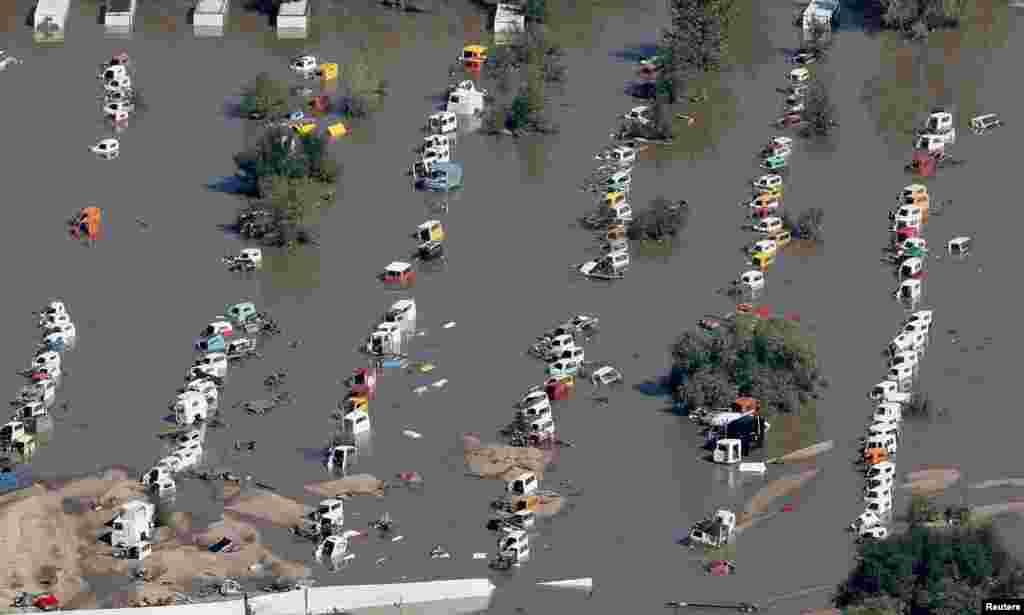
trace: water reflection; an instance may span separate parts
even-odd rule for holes
[[[718,142],[721,136],[736,126],[739,117],[737,96],[725,83],[726,77],[722,75],[708,75],[694,81],[690,91],[697,92],[706,90],[709,98],[705,102],[689,105],[681,112],[695,119],[692,125],[681,119],[674,120],[676,135],[674,142],[670,146],[657,147],[654,155],[658,168],[666,168],[668,161],[675,159],[697,160],[717,150]]]
[[[547,141],[542,138],[534,137],[517,140],[516,145],[519,159],[522,165],[523,179],[528,180],[533,180],[539,183],[544,180],[545,173],[550,161]]]
[[[993,51],[1006,45],[1009,37],[1010,10],[1006,4],[992,0],[979,0],[971,9],[960,29],[932,33],[924,43],[909,42],[896,32],[881,33],[880,67],[878,74],[865,84],[863,99],[874,117],[879,132],[889,144],[905,146],[906,136],[913,132],[921,116],[935,105],[949,105],[956,109],[961,117],[970,117],[982,112],[977,99],[984,77],[984,67],[989,64]]]
[[[266,302],[271,303],[283,296],[306,296],[320,286],[321,263],[319,250],[312,246],[302,246],[290,251],[282,249],[264,251],[264,274],[261,278],[261,286]]]

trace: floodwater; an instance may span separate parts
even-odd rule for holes
[[[403,177],[411,148],[457,53],[482,25],[479,10],[463,1],[440,5],[436,14],[399,16],[366,3],[324,5],[307,41],[276,41],[261,19],[235,11],[225,38],[196,40],[184,21],[186,5],[140,3],[139,27],[130,40],[108,40],[95,20],[97,4],[78,0],[62,47],[37,48],[20,22],[31,6],[23,0],[9,17],[8,53],[25,60],[2,73],[7,141],[15,152],[4,165],[10,224],[0,249],[9,285],[1,365],[12,391],[37,338],[30,314],[50,298],[63,298],[79,328],[79,346],[67,356],[63,397],[74,404],[32,466],[39,476],[65,475],[124,463],[141,471],[161,455],[154,434],[191,358],[192,338],[227,304],[248,298],[272,312],[286,332],[267,346],[265,360],[233,371],[222,405],[231,428],[210,434],[211,459],[312,504],[301,485],[327,477],[310,452],[323,446],[343,378],[366,361],[353,350],[397,295],[377,286],[375,272],[413,249],[408,234],[432,213]],[[885,373],[881,353],[904,313],[889,295],[897,282],[877,258],[887,238],[885,213],[904,184],[912,126],[932,104],[955,104],[961,133],[953,154],[969,161],[927,182],[934,199],[955,202],[924,231],[934,250],[956,235],[973,235],[977,251],[967,262],[932,261],[922,305],[937,310],[935,333],[921,372],[922,386],[950,417],[908,425],[898,461],[900,474],[928,465],[959,466],[964,485],[1011,475],[1022,423],[1001,393],[1013,377],[1019,329],[991,322],[992,314],[1017,303],[1017,267],[1007,251],[1022,221],[1014,177],[1019,89],[1015,79],[1017,13],[997,1],[983,0],[964,34],[937,34],[924,47],[861,31],[849,10],[828,64],[811,68],[829,80],[842,125],[831,144],[798,143],[785,193],[789,210],[820,206],[828,212],[827,250],[781,257],[769,274],[764,303],[781,312],[797,312],[816,329],[821,360],[832,383],[812,422],[780,424],[769,446],[785,450],[832,438],[837,448],[819,461],[820,475],[788,503],[795,507],[742,534],[736,577],[705,578],[691,552],[673,543],[695,520],[719,507],[740,508],[762,483],[699,461],[692,424],[664,411],[665,401],[627,388],[594,406],[586,387],[556,414],[560,435],[579,444],[561,452],[546,485],[568,478],[584,490],[565,515],[538,524],[533,561],[510,575],[498,575],[494,611],[614,613],[637,607],[659,609],[664,600],[765,599],[805,588],[839,583],[850,566],[851,543],[843,527],[860,512],[860,480],[848,465],[871,409],[863,394]],[[492,433],[509,420],[518,393],[543,378],[543,366],[523,354],[533,337],[575,311],[599,313],[604,330],[587,348],[588,359],[613,361],[634,385],[666,372],[669,341],[704,315],[732,308],[715,290],[743,270],[740,200],[756,171],[753,152],[772,135],[786,66],[780,51],[795,44],[790,5],[778,0],[756,3],[737,25],[734,74],[707,82],[713,100],[688,111],[699,119],[677,146],[641,161],[634,174],[634,203],[658,197],[685,198],[696,207],[684,239],[673,256],[641,259],[625,279],[611,286],[573,279],[567,266],[585,260],[594,240],[572,222],[593,203],[579,188],[619,114],[634,104],[620,92],[634,70],[620,52],[652,43],[664,17],[663,2],[558,3],[553,20],[569,50],[569,84],[557,100],[561,134],[541,142],[463,135],[455,152],[468,177],[445,217],[450,261],[446,271],[422,277],[413,293],[422,315],[413,353],[440,366],[427,377],[387,373],[372,407],[373,449],[353,469],[386,478],[413,469],[427,480],[423,493],[397,491],[383,500],[356,499],[347,507],[356,527],[389,510],[406,540],[355,546],[357,557],[341,574],[315,567],[319,584],[471,577],[488,574],[472,552],[494,552],[495,537],[484,530],[487,505],[503,487],[464,476],[459,446],[461,432]],[[246,126],[224,114],[225,102],[259,70],[286,77],[285,60],[300,49],[343,62],[351,48],[367,44],[394,91],[377,117],[357,124],[335,148],[345,167],[338,202],[322,221],[323,247],[288,257],[270,253],[265,271],[243,279],[225,272],[218,259],[241,246],[217,228],[231,219],[237,201],[205,186],[233,173],[231,158],[246,139]],[[120,159],[100,162],[86,148],[109,133],[100,119],[95,68],[121,48],[130,51],[150,109],[122,133]],[[229,409],[236,400],[260,398],[264,375],[286,369],[297,404],[260,418]],[[105,238],[91,249],[65,239],[65,219],[90,202],[105,208]],[[966,118],[988,110],[1002,113],[1010,125],[984,138],[966,133]],[[268,527],[263,537],[284,556],[308,559],[313,546]],[[594,595],[531,587],[535,580],[594,577]],[[182,499],[202,507],[206,486],[186,482]],[[826,592],[784,603],[787,610],[826,604]],[[412,387],[446,377],[447,388],[416,397]],[[257,452],[233,457],[231,441],[253,439]],[[450,560],[430,560],[426,554],[438,542],[454,553]],[[982,504],[999,495],[979,489],[968,503]],[[402,429],[419,430],[422,440],[405,439]]]

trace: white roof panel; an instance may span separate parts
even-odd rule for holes
[[[222,14],[227,12],[228,0],[199,0],[195,8],[195,12],[201,14]]]
[[[278,14],[281,16],[301,16],[306,15],[308,4],[307,0],[297,0],[299,1],[285,2],[280,5]]]

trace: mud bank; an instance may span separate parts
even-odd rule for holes
[[[96,603],[85,578],[99,576],[128,576],[137,563],[114,558],[111,547],[100,539],[108,532],[106,525],[117,512],[117,507],[132,499],[144,499],[146,494],[142,487],[123,470],[113,470],[100,475],[50,484],[38,483],[28,488],[0,497],[0,560],[5,562],[6,577],[0,590],[0,599],[10,603],[19,591],[54,593],[65,604],[83,607]],[[184,592],[197,575],[241,578],[271,574],[281,577],[297,578],[308,574],[308,568],[302,564],[281,560],[261,545],[258,530],[235,513],[227,512],[222,521],[196,532],[187,513],[172,514],[167,519],[167,525],[157,530],[152,555],[144,561],[149,575],[122,601],[128,604],[161,604],[173,599],[175,592]],[[211,553],[206,547],[224,537],[231,538],[240,549],[232,553]]]

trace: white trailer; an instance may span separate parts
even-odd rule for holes
[[[518,2],[500,2],[497,4],[494,21],[494,32],[496,41],[502,40],[521,32],[525,29],[525,9],[523,5]]]
[[[33,16],[33,27],[35,40],[62,41],[64,38],[67,17],[70,7],[70,0],[38,0]]]
[[[194,35],[198,37],[209,36],[223,36],[229,12],[230,0],[199,0],[195,7],[193,14],[193,21]]]
[[[299,1],[284,2],[280,5],[276,21],[276,28],[279,34],[283,33],[287,36],[293,36],[304,37],[308,27],[310,12],[309,0],[297,0]]]
[[[137,0],[108,0],[106,4],[106,9],[104,15],[104,25],[110,28],[129,31],[133,29],[134,25],[137,6]]]
[[[133,500],[123,505],[117,516],[113,519],[112,524],[111,544],[115,547],[128,547],[137,546],[152,539],[153,535],[155,519],[155,506],[151,503],[138,500]]]

